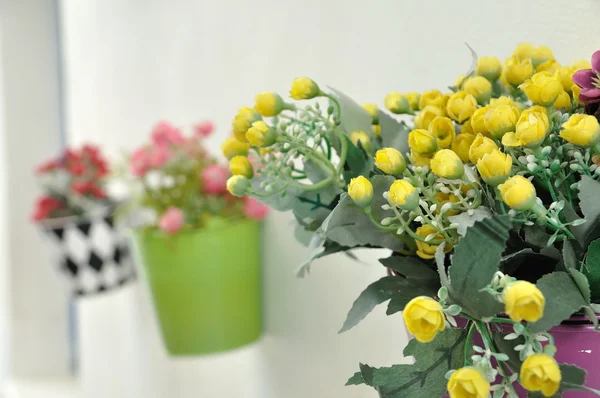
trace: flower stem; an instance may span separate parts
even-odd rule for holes
[[[472,365],[469,354],[472,348],[472,340],[474,333],[477,329],[475,322],[471,321],[469,321],[468,327],[468,331],[465,342],[464,349],[464,366],[470,366]]]

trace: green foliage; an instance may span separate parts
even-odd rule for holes
[[[343,136],[343,138],[347,143],[347,154],[345,166],[343,174],[344,178],[347,183],[353,178],[360,176],[369,176],[373,167],[373,159],[362,147],[358,147],[353,144],[347,136]]]
[[[388,114],[380,111],[379,116],[379,121],[381,129],[380,137],[381,137],[383,147],[389,147],[397,149],[404,157],[410,150],[408,144],[408,135],[409,131],[407,127],[404,123],[399,122],[394,118]]]
[[[348,134],[357,131],[362,131],[368,134],[373,140],[374,136],[372,130],[372,119],[368,112],[352,99],[340,91],[330,87],[329,88],[340,104],[341,110],[341,122],[340,127]]]
[[[587,278],[589,282],[591,288],[592,298],[595,301],[600,300],[600,238],[591,242],[588,248],[586,262],[585,266],[582,271]]]
[[[579,193],[580,207],[583,214],[585,216],[586,222],[580,226],[574,228],[582,245],[585,246],[600,235],[600,207],[598,204],[598,199],[600,196],[600,183],[589,176],[583,176],[579,184]]]
[[[449,270],[450,284],[450,299],[464,309],[464,311],[479,319],[483,317],[492,316],[501,311],[502,307],[489,293],[482,291],[490,282],[497,271],[512,225],[509,216],[497,216],[490,217],[477,222],[467,230],[466,234],[454,250],[452,258],[452,264]]]
[[[438,334],[432,342],[424,344],[414,340],[410,341],[404,351],[404,356],[412,356],[416,359],[413,365],[396,365],[384,368],[375,368],[361,364],[359,373],[350,378],[347,385],[367,384],[375,388],[382,398],[400,398],[404,397],[417,398],[424,398],[441,397],[446,391],[447,380],[444,375],[450,370],[462,367],[464,360],[464,347],[466,335],[466,331],[459,329],[448,329]]]

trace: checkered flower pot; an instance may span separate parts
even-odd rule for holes
[[[108,291],[126,284],[135,278],[134,267],[124,232],[119,227],[115,226],[112,211],[105,211],[80,217],[70,217],[58,219],[52,219],[42,222],[42,229],[53,255],[53,259],[61,274],[65,275],[70,282],[73,293],[78,296],[92,295]]]

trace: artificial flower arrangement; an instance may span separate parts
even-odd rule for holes
[[[383,397],[432,398],[448,393],[452,398],[519,397],[556,397],[569,390],[600,396],[600,392],[585,385],[586,371],[594,372],[596,365],[580,367],[555,360],[562,352],[551,331],[576,314],[586,314],[597,328],[595,304],[600,298],[600,166],[600,51],[593,54],[591,64],[584,60],[569,66],[559,65],[548,47],[523,43],[502,63],[497,57],[476,58],[471,72],[459,78],[446,94],[437,90],[409,94],[391,93],[385,97],[385,106],[395,117],[370,104],[361,106],[334,89],[325,90],[308,77],[294,79],[289,96],[298,102],[289,102],[273,92],[258,93],[254,108],[241,108],[233,121],[234,138],[223,143],[223,151],[235,164],[249,152],[258,166],[253,173],[235,172],[226,185],[234,196],[250,195],[280,210],[292,210],[301,227],[312,232],[311,256],[299,271],[304,274],[314,258],[355,248],[391,248],[392,256],[380,260],[390,274],[369,286],[354,303],[340,332],[356,326],[376,305],[389,301],[387,315],[402,311],[407,329],[414,337],[403,352],[415,358],[415,364],[376,368],[361,364],[360,371],[348,380],[349,385],[370,384]],[[597,387],[596,373],[587,381]]]
[[[133,151],[129,161],[129,168],[136,181],[142,185],[138,204],[143,208],[151,211],[153,215],[149,228],[157,228],[169,234],[175,234],[182,230],[193,230],[213,224],[225,224],[233,220],[245,217],[261,221],[266,215],[267,207],[251,198],[239,199],[229,194],[225,185],[230,173],[227,167],[219,164],[203,147],[203,139],[209,136],[214,130],[213,124],[207,121],[193,126],[193,134],[186,137],[182,130],[165,121],[161,121],[152,129],[150,142]],[[246,162],[232,165],[237,172],[246,171],[246,177],[252,177],[247,171],[253,169],[246,158]]]

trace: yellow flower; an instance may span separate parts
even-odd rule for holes
[[[471,118],[461,125],[460,126],[460,130],[459,130],[461,134],[469,134],[474,135],[476,134],[473,129],[471,122]]]
[[[449,118],[440,116],[433,119],[429,125],[429,132],[436,138],[437,142],[438,148],[449,148],[455,136],[455,130],[454,123]]]
[[[573,84],[572,78],[575,72],[574,68],[569,66],[565,66],[558,69],[556,72],[557,77],[561,83],[565,92],[570,92]]]
[[[439,245],[432,244],[419,240],[415,240],[417,246],[417,250],[416,254],[420,257],[424,259],[430,259],[434,258],[437,249]],[[418,228],[415,232],[418,236],[424,239],[428,236],[432,234],[436,234],[434,238],[436,240],[443,240],[444,238],[442,234],[438,232],[435,228],[430,225],[426,224]],[[444,248],[444,252],[448,252],[452,250],[452,245],[446,244]]]
[[[282,98],[278,94],[271,92],[262,92],[257,94],[255,98],[255,108],[262,116],[269,117],[276,116],[282,111],[284,107],[284,103]]]
[[[505,133],[515,130],[516,125],[519,118],[519,112],[518,107],[504,104],[498,104],[500,105],[491,106],[484,116],[484,124],[492,136],[497,139],[501,139]]]
[[[574,100],[579,103],[582,103],[579,98],[581,89],[578,85],[574,84],[573,84],[571,88],[572,96],[573,100]]]
[[[372,130],[376,137],[380,136],[381,132],[381,126],[379,125],[372,125]]]
[[[410,132],[408,138],[408,142],[409,146],[413,152],[423,155],[433,154],[438,148],[436,138],[428,130],[422,129],[415,129]]]
[[[420,94],[416,92],[407,92],[406,96],[409,102],[410,106],[413,110],[419,110]]]
[[[454,87],[460,90],[466,78],[466,76],[465,74],[461,74],[456,78],[454,83]]]
[[[505,96],[500,96],[499,98],[495,98],[491,99],[490,104],[490,106],[507,105],[514,107],[519,113],[522,109],[521,110],[522,105],[514,101],[511,97]]]
[[[489,80],[484,77],[480,76],[476,76],[467,78],[463,84],[463,88],[467,93],[472,95],[480,105],[482,105],[490,101],[492,93],[492,85]]]
[[[363,208],[369,207],[373,197],[373,187],[371,183],[368,179],[363,176],[359,176],[350,180],[348,187],[348,194],[357,205]]]
[[[254,122],[258,121],[262,119],[261,115],[256,110],[249,107],[244,107],[239,109],[237,114],[234,118],[232,124],[232,131],[235,137],[240,141],[245,142],[247,141],[246,134]]]
[[[229,193],[233,195],[238,197],[242,197],[246,195],[250,188],[250,181],[245,176],[239,175],[234,175],[229,178],[226,185]]]
[[[478,161],[476,165],[480,175],[487,184],[496,186],[506,181],[509,176],[510,176],[512,168],[512,156],[503,153],[499,150],[495,150],[490,153],[485,155]]]
[[[516,88],[517,87],[532,76],[534,71],[531,59],[527,58],[523,59],[514,56],[507,59],[504,64],[503,69],[503,77],[507,83]]]
[[[317,97],[320,93],[320,89],[316,82],[307,77],[300,77],[293,80],[290,92],[291,97],[296,100],[300,100],[311,99]]]
[[[388,194],[389,201],[393,205],[409,211],[415,209],[419,204],[419,197],[418,193],[415,188],[409,181],[405,180],[396,180],[390,187]]]
[[[540,72],[535,74],[528,80],[519,86],[525,93],[530,100],[535,104],[548,107],[553,104],[556,100],[558,96],[563,90],[562,85],[557,76],[551,74],[547,72]]]
[[[549,397],[553,396],[558,392],[562,376],[558,365],[555,359],[545,354],[540,354],[536,353],[527,357],[521,366],[520,375],[520,382],[523,387],[529,391],[541,391],[545,397]]]
[[[368,112],[372,119],[372,124],[379,124],[379,109],[377,105],[371,103],[367,103],[362,105],[362,108],[366,110]]]
[[[386,108],[395,114],[402,114],[411,113],[411,107],[409,101],[407,97],[397,92],[392,92],[385,96],[384,103]]]
[[[502,65],[500,60],[496,57],[482,57],[478,59],[475,71],[477,75],[482,76],[492,82],[497,81],[500,76],[502,72]]]
[[[457,154],[451,150],[447,149],[442,149],[435,153],[430,163],[431,169],[436,176],[443,178],[454,179],[458,179],[462,177],[464,173],[464,166],[461,160]]]
[[[550,60],[555,60],[552,50],[547,46],[539,46],[534,48],[533,52],[531,55],[532,62],[535,67],[541,64]]]
[[[477,103],[476,98],[464,91],[458,91],[450,96],[447,105],[446,110],[448,114],[451,118],[455,120],[459,123],[461,123],[470,118],[475,111],[477,107]]]
[[[510,147],[521,146],[532,147],[536,147],[542,144],[545,139],[550,127],[550,125],[546,109],[540,106],[534,106],[522,112],[517,123],[515,133],[509,132],[502,137],[502,145]]]
[[[408,330],[419,342],[426,343],[432,341],[439,332],[445,330],[445,319],[440,303],[429,297],[423,296],[414,298],[408,302],[403,311],[403,317]]]
[[[247,142],[242,142],[237,139],[233,137],[228,137],[223,143],[221,147],[223,155],[228,159],[230,159],[236,156],[246,156],[251,145]]]
[[[251,128],[247,131],[246,136],[247,140],[254,146],[261,147],[268,147],[275,143],[277,135],[276,131],[270,126],[261,120],[253,123]]]
[[[562,124],[562,129],[560,133],[561,137],[567,141],[576,145],[585,146],[590,146],[596,144],[600,138],[600,125],[595,116],[582,114],[573,114],[566,122]]]
[[[536,72],[548,72],[552,74],[555,74],[561,67],[561,66],[557,61],[553,59],[550,59],[546,61],[539,64],[536,68]]]
[[[460,133],[455,139],[452,143],[451,148],[459,157],[463,163],[467,163],[470,161],[469,154],[469,150],[471,146],[475,139],[475,135],[464,133]]]
[[[367,153],[371,153],[372,148],[371,143],[370,137],[364,132],[362,131],[353,131],[349,136],[350,141],[356,146],[358,147],[360,141],[360,145]]]
[[[572,102],[571,97],[568,92],[567,92],[563,90],[559,95],[553,105],[555,109],[560,110],[570,110],[572,106]]]
[[[384,148],[377,151],[375,155],[375,166],[385,173],[389,175],[399,175],[403,173],[406,168],[406,162],[403,156],[397,149],[393,148]]]
[[[430,166],[431,156],[433,155],[422,155],[411,150],[410,155],[410,163],[415,166],[420,167]]]
[[[521,60],[529,58],[532,58],[535,48],[532,44],[527,42],[523,42],[518,44],[513,53],[513,57],[514,56]]]
[[[531,182],[526,178],[520,175],[517,175],[510,178],[504,183],[498,186],[503,201],[514,210],[523,211],[531,209],[536,203],[536,197],[537,197],[535,188]]]
[[[439,205],[435,211],[436,214],[439,214],[441,207],[447,203],[457,203],[461,200],[459,197],[451,193],[450,194],[446,194],[442,192],[439,192],[433,196]],[[450,209],[445,212],[446,215],[451,216],[456,215],[460,213],[457,209]]]
[[[419,129],[427,129],[429,125],[434,118],[438,116],[445,116],[444,112],[440,107],[430,105],[423,108],[417,115],[414,119],[415,127]]]
[[[591,69],[592,67],[590,61],[586,60],[578,60],[580,61],[576,61],[570,66],[576,71],[583,69]]]
[[[482,134],[478,134],[475,138],[469,149],[469,158],[471,162],[476,165],[479,160],[486,154],[488,154],[498,149],[496,143],[488,137],[484,137]]]
[[[246,156],[234,156],[230,161],[229,166],[230,170],[233,175],[240,175],[244,176],[250,180],[253,176],[253,169],[251,164],[249,160]]]
[[[441,107],[443,103],[443,95],[440,91],[436,90],[425,91],[420,97],[419,102],[419,109],[423,109],[427,106],[432,106]]]
[[[452,373],[447,385],[450,398],[487,398],[490,394],[490,384],[483,374],[473,367],[464,367]]]
[[[470,121],[466,122],[465,125],[470,123],[472,130],[474,134],[478,134],[489,135],[489,131],[485,125],[485,117],[486,113],[490,108],[489,106],[485,106],[477,109],[473,114]]]

